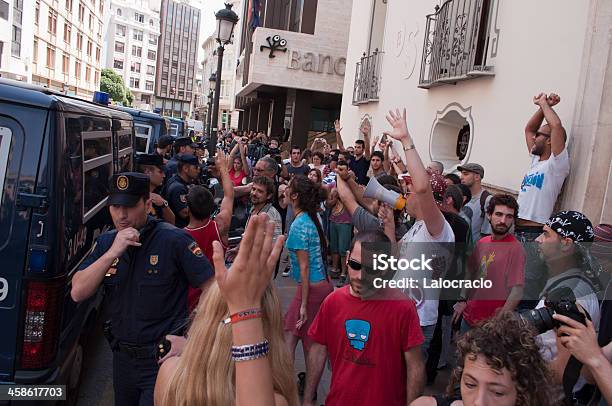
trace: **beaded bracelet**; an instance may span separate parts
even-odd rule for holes
[[[233,324],[242,321],[256,318],[260,318],[263,316],[263,312],[261,308],[252,308],[254,309],[249,309],[238,312],[231,315],[227,318],[222,320],[222,324]]]
[[[236,362],[246,361],[253,360],[267,356],[269,352],[269,342],[266,338],[264,341],[253,344],[238,346],[232,346],[232,360]]]

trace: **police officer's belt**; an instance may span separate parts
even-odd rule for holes
[[[144,359],[149,358],[155,358],[155,353],[156,349],[155,345],[141,346],[126,343],[122,342],[118,342],[117,346],[119,351],[124,352],[132,358]]]

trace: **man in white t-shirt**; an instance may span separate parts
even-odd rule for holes
[[[433,271],[423,270],[415,271],[397,272],[395,278],[403,278],[412,277],[419,282],[417,287],[410,289],[409,294],[415,299],[418,313],[425,340],[421,347],[425,356],[433,336],[438,317],[439,289],[424,288],[422,282],[424,278],[428,280],[436,279],[444,276],[446,269],[451,263],[453,252],[454,234],[451,227],[444,217],[434,198],[432,190],[431,178],[415,148],[414,143],[407,129],[406,116],[406,109],[401,113],[397,108],[395,112],[390,111],[386,118],[394,129],[384,133],[401,142],[405,155],[406,166],[411,176],[411,182],[407,184],[408,192],[406,196],[406,209],[409,215],[416,219],[415,223],[399,241],[400,258],[410,259],[419,258],[424,254],[426,258],[433,258],[432,265]],[[388,237],[394,237],[394,232],[388,232]]]
[[[553,208],[565,179],[569,173],[569,158],[566,146],[566,133],[559,117],[552,107],[560,102],[560,97],[552,92],[549,96],[541,92],[533,101],[538,108],[525,127],[525,140],[532,160],[529,170],[523,179],[518,198],[519,208],[519,217],[516,222],[515,233],[518,240],[524,244],[527,256],[526,264],[524,301],[521,307],[526,308],[533,307],[546,279],[546,267],[537,254],[537,246],[533,242],[542,232],[542,227],[552,214]],[[547,123],[542,125],[544,119]]]

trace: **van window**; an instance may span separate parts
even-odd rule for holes
[[[136,123],[134,124],[136,136],[136,153],[138,154],[147,153],[149,150],[149,145],[150,139],[152,132],[152,126],[140,123]]]
[[[118,148],[119,172],[127,172],[131,170],[132,166],[132,150],[133,152],[132,143],[132,134],[131,129],[124,130],[118,131]]]
[[[0,184],[2,187],[1,191],[5,191],[5,180],[7,168],[9,160],[9,154],[12,136],[12,132],[10,128],[6,127],[0,126]],[[4,193],[0,192],[0,208],[2,205]]]
[[[95,126],[93,131],[82,131],[81,134],[83,142],[83,191],[84,195],[83,204],[83,221],[86,221],[93,216],[104,207],[109,193],[109,185],[108,181],[112,174],[112,135],[110,127],[110,121],[107,121],[107,125],[99,126]],[[85,124],[82,128],[90,129],[93,126]],[[81,120],[87,121],[90,119],[82,117]]]
[[[178,124],[174,123],[173,122],[170,126],[170,135],[174,137],[177,137],[178,135]]]

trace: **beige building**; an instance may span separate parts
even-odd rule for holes
[[[103,33],[104,0],[36,0],[32,1],[34,9],[34,32],[32,56],[32,82],[49,88],[85,98],[91,98],[94,91],[99,88],[100,79]]]
[[[538,92],[558,93],[563,101],[555,108],[568,132],[571,170],[560,199],[560,207],[583,211],[595,223],[612,222],[612,77],[610,24],[612,20],[612,2],[604,0],[543,0],[535,2],[526,0],[452,0],[446,1],[364,0],[353,2],[341,119],[347,141],[353,141],[358,135],[358,128],[365,119],[371,121],[374,136],[389,128],[384,116],[390,108],[407,107],[409,127],[422,158],[443,161],[447,173],[466,162],[480,163],[486,170],[484,182],[491,187],[517,193],[530,162],[524,139],[524,126],[535,110],[532,99]]]
[[[342,98],[351,13],[354,0],[308,0],[300,1],[268,0],[262,7],[257,28],[252,29],[253,22],[246,3],[239,15],[241,19],[241,30],[234,35],[239,36],[240,50],[237,78],[236,108],[240,109],[239,128],[262,131],[276,137],[290,137],[292,143],[305,146],[309,135],[328,131],[339,114]]]

